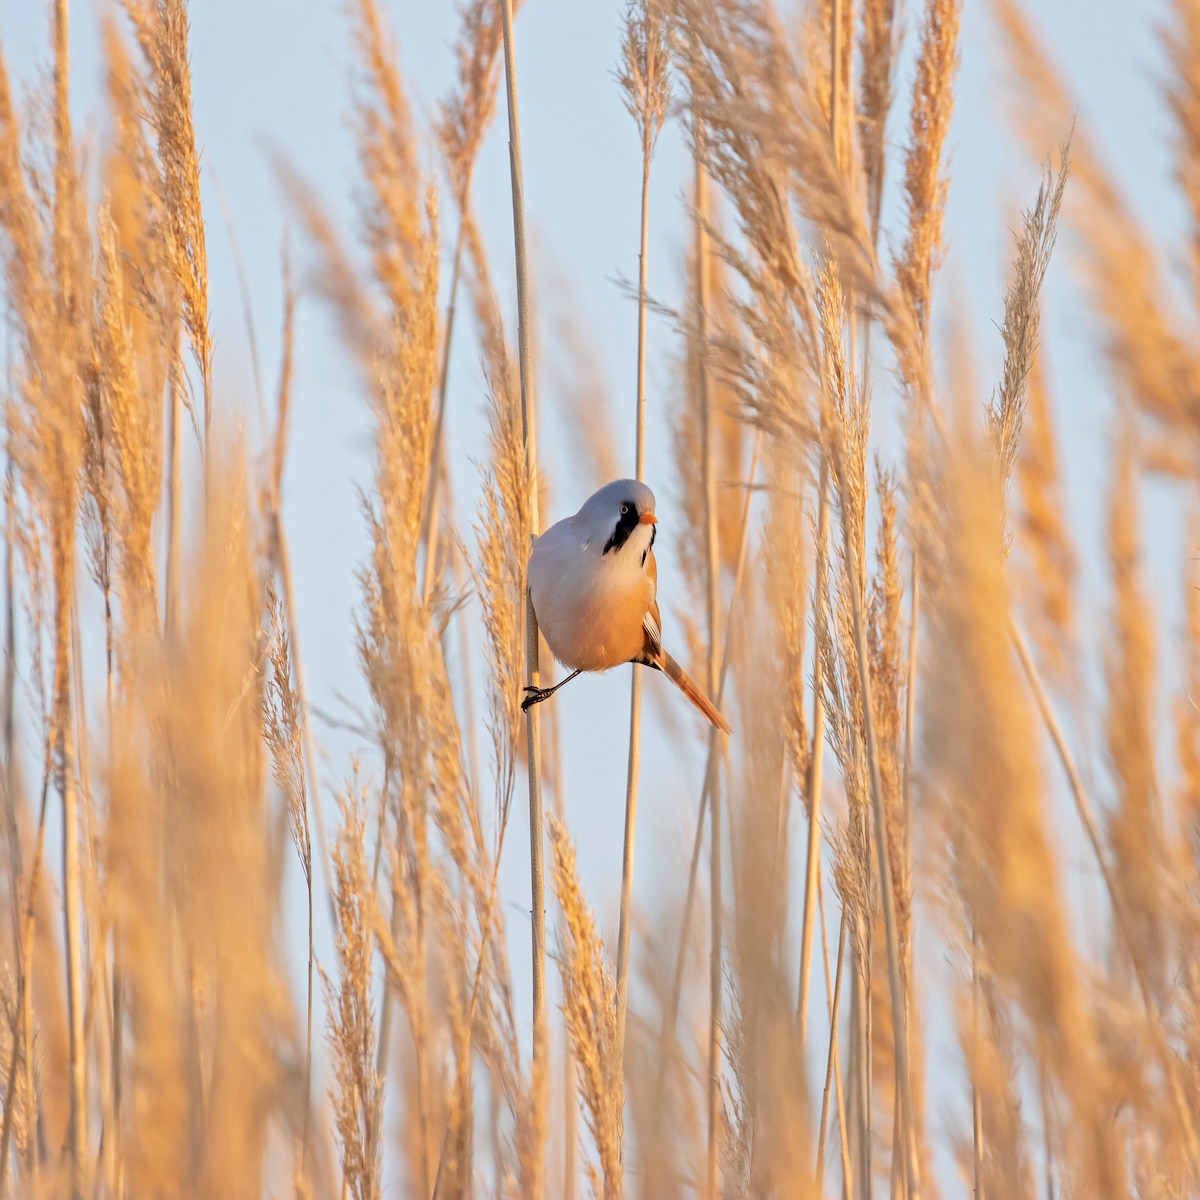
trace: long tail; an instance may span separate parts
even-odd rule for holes
[[[659,646],[655,660],[649,664],[658,668],[675,684],[712,725],[727,734],[731,733],[731,727],[704,692],[666,651]]]

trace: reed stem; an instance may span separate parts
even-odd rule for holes
[[[526,712],[531,883],[533,1026],[533,1083],[536,1090],[534,1124],[537,1142],[532,1151],[535,1165],[530,1200],[541,1200],[544,1183],[544,1144],[545,1122],[541,1119],[549,1077],[545,1060],[549,1051],[545,989],[546,948],[543,819],[541,784],[541,727],[539,706],[531,705]],[[512,0],[501,0],[513,215],[518,317],[518,349],[522,422],[532,528],[536,535],[539,529],[536,425],[530,342],[527,260],[524,198],[515,67]],[[529,687],[539,687],[539,631],[532,600],[526,591],[526,682]]]
[[[707,560],[707,614],[709,641],[708,688],[711,695],[717,691],[719,667],[720,566],[713,448],[714,422],[706,359],[711,285],[711,268],[708,229],[709,213],[709,186],[700,146],[696,156],[696,229],[697,299],[696,324],[699,351],[698,382],[700,396],[706,556]],[[719,1193],[720,1093],[720,1071],[723,997],[721,817],[719,770],[710,770],[710,1006],[708,1047],[706,1196],[713,1200]],[[719,730],[710,730],[710,760],[718,744]],[[703,132],[698,131],[697,140],[702,143]]]
[[[819,648],[827,622],[826,610],[829,526],[829,471],[827,457],[823,452],[820,468],[814,593],[817,649],[814,653],[813,676],[813,721],[811,746],[806,784],[809,802],[809,811],[798,1003],[801,1048],[807,1048],[808,1010],[816,898],[820,872],[821,806],[825,726],[824,688],[821,677]]]
[[[640,769],[641,719],[643,668],[635,662],[632,666],[630,702],[630,727],[616,974],[617,1060],[623,1063],[626,1023],[635,836]],[[636,381],[636,431],[635,476],[641,482],[644,478],[645,456],[646,380],[646,351],[648,211],[652,129],[649,121],[643,121],[643,130]]]

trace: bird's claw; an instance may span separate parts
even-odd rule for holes
[[[521,703],[521,712],[527,712],[530,707],[545,700],[550,693],[550,689],[544,689],[530,685],[526,685],[523,692],[527,693]]]

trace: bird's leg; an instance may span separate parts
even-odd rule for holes
[[[526,694],[521,704],[522,711],[527,711],[530,707],[547,699],[567,683],[580,674],[581,670],[577,669],[553,686],[549,688],[536,688],[532,686],[526,686],[524,690]]]

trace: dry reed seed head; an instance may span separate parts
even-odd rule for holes
[[[100,365],[98,425],[105,429],[105,454],[110,464],[103,483],[112,485],[111,497],[113,532],[116,544],[116,581],[127,626],[136,639],[148,636],[157,623],[157,596],[152,527],[162,488],[162,409],[154,394],[141,385],[128,321],[129,305],[125,293],[115,226],[107,209],[102,208],[97,220],[99,254],[96,353]]]
[[[130,1180],[143,1194],[158,1194],[197,1178],[212,1194],[247,1195],[260,1191],[268,1123],[291,1108],[283,1072],[293,1019],[276,951],[279,875],[268,829],[257,685],[261,640],[261,609],[243,470],[216,465],[205,538],[191,570],[185,637],[169,651],[156,640],[142,642],[126,651],[141,656],[120,696],[115,724],[104,863],[114,888],[115,929],[128,960],[125,984],[130,1016],[127,1038],[130,1109],[140,1134],[131,1148]],[[208,1111],[204,1139],[196,1142],[189,1112]]]
[[[267,650],[271,671],[263,689],[262,702],[262,722],[264,738],[271,753],[273,779],[285,798],[289,834],[298,855],[306,882],[311,888],[311,843],[308,825],[306,783],[303,758],[300,697],[293,685],[289,634],[286,625],[283,606],[271,580],[267,581],[266,607],[269,626]]]
[[[770,503],[763,538],[766,600],[775,635],[782,698],[782,722],[792,769],[797,781],[806,780],[809,768],[809,737],[806,712],[805,664],[807,625],[807,601],[811,555],[805,540],[805,494],[808,481],[805,472],[794,456],[772,443],[768,470]],[[811,796],[802,788],[805,806],[811,809]]]
[[[1015,470],[1019,500],[1015,524],[1016,582],[1024,618],[1047,674],[1062,687],[1074,682],[1074,586],[1078,566],[1065,516],[1065,506],[1043,354],[1034,354],[1029,376],[1027,413]]]
[[[1073,186],[1068,205],[1068,218],[1080,237],[1085,283],[1102,326],[1109,365],[1154,426],[1176,440],[1184,440],[1194,461],[1200,418],[1200,362],[1163,297],[1168,294],[1155,247],[1130,211],[1084,130],[1076,130],[1072,137]],[[1076,107],[1020,9],[1010,0],[996,0],[1011,69],[1022,84],[1011,93],[1021,102],[1014,118],[1028,146],[1040,157],[1047,143],[1061,139],[1074,125]],[[1178,452],[1155,456],[1158,464],[1180,463]]]
[[[937,586],[924,588],[930,632],[921,693],[926,698],[921,727],[925,763],[920,793],[939,839],[945,838],[947,883],[956,896],[949,902],[973,924],[985,965],[1005,999],[1021,1006],[1031,1051],[1060,1086],[1083,1130],[1099,1119],[1100,1087],[1078,968],[1059,894],[1058,867],[1049,845],[1032,715],[1012,657],[1008,593],[999,528],[1000,485],[989,459],[964,422],[941,467],[936,518],[944,553],[937,567]]]
[[[53,197],[25,167],[21,131],[13,105],[6,68],[0,58],[0,251],[3,255],[7,295],[17,323],[15,402],[8,404],[10,453],[48,536],[55,540],[66,538],[73,544],[76,478],[83,451],[83,396],[78,374],[85,343],[79,315],[67,306],[63,280],[78,269],[73,250],[53,233]],[[66,566],[66,545],[55,547]]]
[[[879,521],[875,551],[876,567],[870,582],[867,633],[872,700],[885,808],[885,817],[903,981],[909,988],[913,942],[913,898],[912,865],[908,834],[909,815],[904,811],[904,741],[907,668],[902,624],[904,588],[900,570],[898,531],[898,481],[887,472],[877,457],[875,476]]]
[[[1140,586],[1138,463],[1131,433],[1126,426],[1119,435],[1109,519],[1108,544],[1114,593],[1111,639],[1106,656],[1108,702],[1105,737],[1119,799],[1108,826],[1114,865],[1126,918],[1132,923],[1130,952],[1136,956],[1135,968],[1156,993],[1166,983],[1167,955],[1166,905],[1168,885],[1163,874],[1168,861],[1155,761],[1156,694],[1154,633]]]
[[[562,912],[557,959],[561,976],[563,1014],[575,1048],[578,1086],[601,1169],[598,1191],[607,1200],[618,1200],[623,1193],[622,1155],[624,1086],[617,1042],[615,985],[603,945],[579,883],[574,847],[564,826],[551,815],[548,822],[553,861],[554,890]]]
[[[856,119],[873,239],[878,239],[886,161],[886,127],[894,97],[894,81],[901,35],[896,18],[896,0],[864,0],[859,47],[861,64]]]
[[[914,390],[923,396],[929,381],[912,310],[882,275],[874,251],[869,222],[857,185],[839,163],[810,81],[796,62],[772,9],[748,7],[726,0],[712,6],[696,0],[671,0],[676,21],[686,23],[690,36],[676,38],[673,47],[693,128],[705,129],[702,147],[707,168],[731,198],[739,214],[739,227],[761,258],[780,279],[795,310],[792,323],[804,341],[810,363],[820,362],[813,290],[806,265],[796,251],[791,214],[821,230],[828,241],[825,253],[837,260],[845,285],[855,294],[856,302],[880,318]],[[755,272],[744,273],[753,289]]]
[[[837,127],[831,130],[835,156],[842,169],[852,178],[861,178],[860,148],[854,141],[855,124],[854,109],[855,82],[854,77],[854,36],[858,21],[858,6],[854,0],[842,0],[836,9],[840,22],[837,37],[839,86]],[[830,59],[833,59],[833,30],[831,21],[830,30]]]
[[[810,355],[807,335],[799,326],[793,309],[779,282],[744,259],[734,265],[756,296],[749,304],[731,298],[731,308],[737,321],[736,334],[717,337],[711,345],[712,376],[729,391],[737,419],[787,444],[795,454],[806,454],[817,436],[818,422],[812,398],[817,391],[815,359]]]
[[[1041,316],[1041,291],[1057,237],[1057,223],[1070,170],[1070,137],[1061,148],[1058,170],[1047,167],[1034,205],[1022,213],[1022,230],[1018,236],[1012,276],[1006,293],[1004,318],[1000,330],[1006,350],[1000,387],[994,392],[987,409],[988,431],[1006,488],[1017,456],[1028,393],[1028,380],[1038,345]]]
[[[338,964],[334,980],[320,971],[328,1009],[327,1030],[334,1075],[331,1096],[346,1188],[355,1200],[374,1200],[381,1195],[381,1131],[384,1081],[376,1073],[376,1020],[372,994],[372,948],[371,917],[375,904],[366,862],[365,838],[366,800],[355,779],[338,797],[343,822],[332,854],[334,873],[334,939]]]
[[[961,0],[926,0],[917,66],[912,89],[909,141],[905,153],[905,192],[908,214],[905,244],[895,268],[898,281],[924,339],[928,339],[932,275],[937,268],[942,244],[942,229],[948,182],[941,165],[953,110],[953,84],[958,62],[958,38],[961,13]]]
[[[845,338],[846,302],[837,267],[831,259],[821,262],[817,277],[817,301],[822,339],[823,367],[821,448],[830,458],[830,476],[842,521],[848,530],[856,558],[854,566],[860,589],[865,600],[867,582],[866,555],[867,453],[870,428],[870,403],[865,381],[860,381],[853,363],[848,361]],[[847,586],[851,577],[843,545],[839,542],[838,556]]]
[[[447,164],[456,203],[464,209],[471,176],[480,145],[494,116],[499,54],[502,44],[501,5],[495,0],[469,0],[461,9],[461,25],[455,47],[458,75],[456,88],[439,108],[435,131]]]
[[[814,0],[800,10],[797,44],[812,93],[826,127],[830,129],[832,114],[832,38],[834,18],[834,6],[832,0]]]
[[[200,164],[192,117],[190,65],[188,47],[189,25],[185,0],[154,0],[153,5],[124,0],[143,54],[148,78],[149,118],[157,140],[158,237],[162,262],[179,289],[183,324],[200,374],[204,395],[204,428],[206,433],[211,419],[212,342],[209,324],[207,257],[203,214],[200,197]]]
[[[763,109],[767,102],[759,91],[756,108],[743,93],[744,70],[761,68],[753,54],[777,52],[781,31],[772,23],[741,25],[730,4],[710,7],[695,0],[673,0],[663,8],[673,26],[672,51],[684,92],[684,102],[695,152],[702,155],[707,171],[736,205],[740,228],[763,267],[778,277],[801,304],[809,292],[807,267],[798,252],[785,190],[786,168],[769,142]],[[745,59],[733,52],[741,47],[740,37],[748,44]]]
[[[20,983],[6,962],[0,975],[0,1077],[12,1098],[12,1145],[22,1172],[27,1171],[36,1146],[38,1062],[36,1030],[29,1032],[28,1042],[35,1050],[31,1069],[27,1071],[24,1059],[25,1032]]]
[[[836,538],[834,555],[837,571],[815,580],[815,587],[827,589],[823,600],[814,599],[817,666],[815,685],[823,688],[827,720],[827,739],[835,754],[841,773],[848,810],[834,837],[834,879],[847,913],[851,943],[859,966],[864,971],[871,960],[871,938],[878,901],[878,877],[876,872],[870,809],[865,714],[854,627],[852,581],[857,578],[864,606],[866,581],[865,502],[866,409],[854,420],[861,433],[858,452],[848,457],[841,413],[826,401],[826,419],[835,469],[830,477],[838,477],[837,498],[840,510],[835,519],[845,524],[856,563],[853,575],[846,555],[845,538]],[[836,589],[828,581],[836,577]]]
[[[135,64],[115,16],[108,18],[103,26],[108,106],[112,120],[111,142],[104,163],[105,187],[122,251],[122,265],[131,295],[138,291],[135,281],[153,273],[158,289],[177,290],[164,265],[159,230],[164,225],[158,163],[150,135],[154,132],[151,119],[153,76],[144,52],[141,70]],[[134,330],[141,351],[163,357],[167,351],[151,336],[144,343]],[[139,315],[149,324],[155,324],[149,305],[146,312],[131,312],[131,317]],[[134,26],[143,47],[140,27]]]
[[[643,145],[643,155],[646,165],[653,154],[658,136],[669,113],[671,97],[666,21],[657,0],[627,0],[619,63],[616,76],[625,106],[637,125]]]
[[[410,305],[420,272],[420,251],[426,242],[434,190],[422,179],[417,165],[416,146],[408,103],[396,63],[396,56],[390,33],[386,30],[375,0],[353,0],[353,35],[362,75],[357,84],[352,121],[364,180],[358,205],[363,236],[369,250],[374,275],[393,310],[403,313]]]

